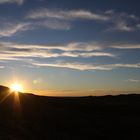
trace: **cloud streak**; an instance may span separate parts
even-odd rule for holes
[[[112,30],[121,31],[130,32],[134,31],[139,30],[138,26],[140,22],[139,16],[138,18],[136,15],[130,14],[123,12],[117,12],[113,10],[110,10],[105,12],[109,17],[110,14],[110,19],[109,23],[113,24],[112,25],[109,29],[106,30]]]
[[[26,22],[14,23],[6,23],[1,21],[0,24],[0,25],[2,28],[0,30],[0,37],[10,37],[14,35],[18,32],[19,32],[38,29],[36,30],[38,30],[42,28],[46,29],[57,30],[69,30],[73,27],[74,21],[80,20],[81,23],[82,21],[83,20],[100,21],[100,23],[108,24],[110,27],[104,30],[109,31],[113,31],[111,30],[130,32],[135,31],[140,29],[140,22],[139,18],[134,15],[129,14],[125,13],[118,13],[112,10],[107,11],[98,13],[93,12],[86,10],[71,10],[55,9],[51,9],[43,8],[45,9],[40,9],[34,10],[30,12],[26,15]],[[5,1],[1,1],[1,3],[8,2],[16,2],[20,4],[21,3],[22,5],[23,1],[21,0],[12,0],[14,1],[6,0]],[[23,21],[25,20],[24,18]]]
[[[65,62],[61,63],[57,62],[59,63],[49,64],[51,63],[32,63],[32,65],[42,67],[51,67],[66,68],[78,70],[83,70],[81,71],[86,70],[110,70],[112,69],[102,66],[96,66],[89,64],[75,63],[70,63],[66,62],[65,64]]]
[[[29,23],[18,23],[14,24],[8,23],[4,23],[3,27],[0,29],[0,37],[9,37],[19,32],[24,31],[29,29],[28,26],[29,28]]]
[[[0,66],[0,70],[1,69],[5,68],[5,66]]]
[[[140,49],[140,44],[120,44],[118,45],[114,45],[110,46],[113,48],[120,49]]]
[[[127,80],[126,81],[126,82],[139,83],[140,81],[140,80],[136,79],[129,79]]]
[[[41,20],[43,23],[44,21],[42,20],[50,20],[50,19],[55,21],[54,24],[57,28],[57,24],[59,25],[56,21],[58,20],[62,22],[67,21],[67,25],[68,23],[72,26],[72,21],[79,20],[90,20],[101,21],[106,24],[109,24],[110,26],[111,27],[107,29],[108,31],[113,30],[129,32],[135,31],[140,29],[139,25],[140,23],[139,17],[136,16],[132,14],[130,14],[123,12],[117,12],[113,10],[109,10],[105,11],[98,13],[100,12],[93,12],[86,10],[78,9],[80,10],[70,10],[56,9],[51,9],[43,8],[39,9],[33,10],[32,11],[28,13],[27,18],[29,19],[33,19],[34,21]],[[48,24],[50,24],[46,22],[46,26]],[[56,28],[51,28],[54,29]]]
[[[56,50],[56,49],[64,51],[85,51],[89,52],[94,51],[98,51],[103,49],[103,46],[100,44],[92,42],[94,43],[75,42],[62,45],[35,45],[21,44],[11,43],[1,42],[1,45],[4,45],[11,48],[24,49],[38,49],[42,50],[40,49],[45,50],[43,49],[48,50],[46,49],[51,50]]]
[[[16,59],[24,57],[26,58],[27,57],[46,58],[61,57],[71,57],[78,58],[83,57],[81,58],[99,57],[115,57],[115,55],[111,53],[102,51],[100,46],[94,43],[71,43],[64,45],[55,45],[57,46],[49,45],[29,45],[9,43],[1,42],[0,47],[1,45],[0,50],[1,60],[4,59]]]
[[[118,68],[140,68],[140,63],[132,64],[118,64],[120,63],[116,64],[100,65],[95,64],[97,65],[82,63],[71,63],[65,62],[49,63],[41,63],[33,62],[32,65],[42,67],[51,67],[66,68],[78,70],[83,70],[81,71],[88,70],[102,70],[107,71],[112,70]]]
[[[90,20],[98,20],[105,21],[109,19],[107,18],[110,18],[105,15],[99,14],[84,10],[65,10],[51,9],[53,10],[45,8],[43,9],[38,9],[30,12],[27,17],[31,19],[39,19],[52,18],[54,19],[69,20],[83,19]]]
[[[0,4],[9,3],[15,3],[19,5],[23,4],[24,0],[0,0]]]
[[[78,63],[77,58],[83,58],[82,60],[87,59],[85,58],[100,57],[107,57],[115,59],[117,55],[109,52],[104,51],[107,49],[102,45],[97,43],[71,43],[63,45],[35,45],[19,44],[13,43],[1,42],[0,45],[0,60],[21,61],[25,62],[30,65],[40,67],[53,67],[66,68],[80,70],[104,70],[106,71],[121,68],[132,68],[139,69],[140,67],[140,63],[124,63],[104,64],[99,64],[97,63],[95,64],[90,61],[86,62],[83,61]],[[52,63],[47,63],[47,58],[55,58]],[[46,63],[42,63],[39,59],[45,60]],[[59,59],[57,58],[61,58],[60,61],[55,61]],[[70,58],[75,58],[74,61]],[[69,58],[67,61],[64,59]],[[39,60],[36,62],[37,58]]]
[[[33,10],[31,12],[30,11],[26,17],[28,19],[33,19],[36,24],[37,25],[43,28],[47,28],[55,30],[69,30],[71,29],[73,25],[73,21],[80,20],[90,20],[103,21],[107,21],[109,20],[109,16],[105,15],[104,13],[102,14],[97,13],[86,10],[70,10],[56,9],[52,9],[43,8],[39,9]]]

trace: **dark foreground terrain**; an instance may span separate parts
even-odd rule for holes
[[[44,97],[38,96],[31,94],[19,94],[19,101],[17,95],[13,93],[8,94],[9,89],[0,85],[0,140],[94,140],[101,139],[103,140],[108,139],[115,140],[113,139],[121,140],[119,139],[128,140],[126,139],[136,140],[140,139],[140,95],[134,95],[136,94],[128,95],[111,96],[97,97],[74,97],[68,98]]]

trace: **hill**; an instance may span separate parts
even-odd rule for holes
[[[96,97],[89,96],[87,97],[47,97],[39,96],[31,94],[25,94],[23,93],[18,95],[14,93],[9,93],[9,88],[0,85],[0,139],[3,140],[66,140],[72,140],[109,139],[139,139],[140,135],[140,95],[133,94],[129,95],[108,96]]]

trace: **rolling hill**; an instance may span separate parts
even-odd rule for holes
[[[9,87],[0,86],[0,140],[82,140],[113,139],[129,139],[134,140],[139,139],[140,135],[140,95],[136,94],[127,95],[109,96],[96,97],[92,96],[82,97],[53,97],[39,96],[32,94],[27,94],[23,93],[21,94],[9,93]]]

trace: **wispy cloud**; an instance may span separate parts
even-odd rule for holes
[[[85,53],[79,52],[81,53],[75,52],[66,52],[62,53],[62,56],[77,57],[85,57],[85,58],[97,56],[103,57],[101,56],[111,57],[115,57],[115,54],[103,52],[83,52]]]
[[[113,48],[122,49],[140,49],[140,44],[119,44],[118,45],[114,45],[110,46]]]
[[[18,32],[28,30],[29,23],[18,23],[14,24],[8,23],[2,23],[4,24],[0,26],[2,27],[0,30],[0,37],[9,37],[17,33]]]
[[[78,70],[106,70],[104,71],[112,70],[118,68],[140,68],[140,63],[132,64],[118,64],[120,63],[116,64],[101,65],[99,64],[100,65],[95,64],[97,65],[92,64],[82,63],[75,63],[63,62],[49,63],[45,63],[33,62],[32,65],[42,67],[51,67],[66,68]]]
[[[10,43],[2,42],[4,43],[0,42],[4,45],[6,45],[10,47],[10,46],[14,47],[18,49],[30,49],[28,48],[32,49],[30,48],[35,49],[41,49],[39,50],[43,49],[41,50],[45,49],[54,50],[56,49],[64,51],[89,51],[89,52],[97,50],[96,51],[102,50],[103,46],[100,44],[92,42],[91,43],[89,42],[90,43],[86,42],[88,43],[82,42],[76,42],[60,45],[34,45],[22,44]]]
[[[136,79],[129,79],[124,81],[129,82],[137,83],[140,82],[140,80]]]
[[[53,30],[70,30],[73,26],[74,22],[72,21],[80,20],[81,23],[82,21],[83,20],[88,20],[103,21],[99,23],[102,23],[110,25],[108,26],[110,27],[104,30],[110,31],[111,30],[124,31],[128,32],[135,31],[140,29],[139,24],[140,26],[140,22],[139,17],[138,17],[134,15],[121,12],[119,13],[118,11],[118,13],[112,10],[100,12],[101,13],[95,12],[96,13],[86,10],[73,10],[53,9],[49,9],[45,8],[47,9],[40,9],[34,10],[28,13],[29,14],[25,17],[27,18],[25,24],[24,22],[18,23],[6,23],[2,21],[1,20],[0,25],[2,27],[0,30],[0,37],[2,36],[6,37],[10,37],[16,33],[20,31],[31,30],[43,28],[45,28]],[[19,2],[20,4],[20,1],[16,0],[14,1],[6,1],[9,2]],[[1,1],[2,4],[5,1]],[[25,20],[24,18],[23,21]],[[27,22],[28,20],[28,24]]]
[[[128,26],[128,23],[124,20],[119,20],[121,21],[116,21],[116,23],[114,24],[116,24],[114,28],[114,29],[122,31],[128,31],[129,32],[134,30],[134,27]]]
[[[72,43],[64,45],[55,45],[57,46],[49,45],[34,45],[18,44],[1,42],[0,47],[1,45],[0,50],[1,60],[4,59],[17,59],[18,57],[22,58],[23,57],[28,57],[45,58],[62,57],[73,57],[77,58],[81,57],[85,58],[92,57],[115,57],[116,55],[111,53],[102,51],[100,46],[94,43]],[[56,50],[58,51],[55,51]]]
[[[135,16],[137,15],[130,14],[123,12],[117,12],[113,10],[109,10],[100,12],[93,12],[86,10],[81,10],[83,9],[77,10],[71,10],[55,9],[51,9],[44,8],[40,9],[34,10],[29,13],[28,12],[27,18],[36,20],[46,20],[50,19],[55,21],[54,23],[59,25],[56,21],[59,20],[63,21],[67,21],[67,24],[71,25],[73,20],[92,20],[101,21],[105,23],[110,25],[110,27],[106,30],[113,30],[129,32],[134,31],[140,29],[139,27],[140,21],[139,17]],[[54,28],[53,28],[51,29],[56,29]],[[47,21],[46,23],[48,24]]]
[[[103,13],[101,14],[93,12],[86,10],[68,10],[58,9],[54,9],[40,8],[42,9],[33,10],[27,14],[26,18],[31,19],[33,19],[36,24],[37,25],[44,28],[47,28],[55,30],[68,30],[72,28],[72,25],[73,21],[78,20],[92,20],[103,21],[107,21],[109,20],[109,16],[108,16]]]
[[[107,66],[113,68],[111,69],[116,68],[140,68],[140,63],[130,64],[125,64],[127,63],[121,64],[122,63],[118,64],[120,63],[116,64],[114,64],[106,65]]]
[[[124,12],[117,12],[113,10],[109,10],[105,12],[109,17],[110,14],[110,19],[109,23],[113,25],[108,29],[106,30],[113,30],[122,31],[131,32],[139,29],[138,26],[140,22],[139,16],[138,18],[137,16],[133,14],[129,14]]]
[[[19,44],[13,43],[1,42],[0,45],[0,60],[21,61],[25,62],[30,65],[34,66],[43,67],[52,67],[67,68],[79,70],[111,70],[121,68],[132,68],[139,69],[140,67],[140,63],[117,63],[109,64],[95,63],[90,62],[92,61],[85,62],[87,61],[80,61],[82,62],[77,61],[77,58],[83,58],[82,60],[87,58],[96,57],[110,57],[114,59],[115,59],[117,55],[109,52],[106,52],[104,47],[100,44],[96,43],[71,43],[63,45],[54,45],[56,46],[50,45],[35,45]],[[59,59],[54,59],[52,63],[48,63],[47,58],[58,58],[58,57],[62,58],[60,60],[62,61],[55,61]],[[40,58],[46,62],[47,63],[43,63],[38,59]],[[75,58],[74,61],[70,58]],[[66,57],[70,59],[65,59]]]
[[[110,68],[102,66],[95,66],[91,64],[79,63],[73,63],[65,62],[51,63],[37,63],[33,62],[32,65],[42,67],[51,67],[66,68],[78,70],[112,70]]]
[[[0,4],[9,3],[17,3],[19,5],[23,4],[24,0],[0,0]]]
[[[1,69],[5,68],[5,66],[0,66],[0,70]]]
[[[98,20],[105,21],[109,19],[107,18],[110,18],[105,15],[92,12],[85,10],[69,10],[53,9],[49,9],[45,8],[47,9],[43,8],[45,9],[38,9],[30,12],[27,17],[33,19],[39,19],[52,18],[66,20],[72,20],[81,19],[94,20]]]

